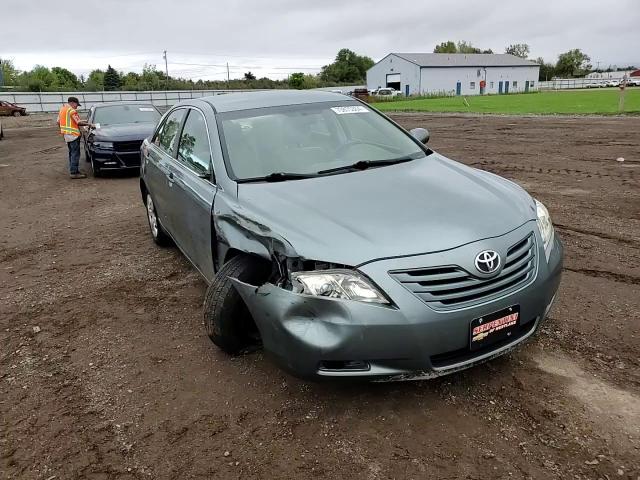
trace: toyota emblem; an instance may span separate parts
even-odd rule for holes
[[[495,272],[499,269],[500,265],[500,257],[498,253],[492,250],[484,250],[477,255],[475,259],[475,266],[478,271],[484,274],[490,274]]]

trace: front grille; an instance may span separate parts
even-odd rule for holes
[[[139,152],[143,140],[135,140],[137,141],[114,142],[114,147],[115,151],[120,152]]]
[[[120,162],[121,162],[123,166],[128,167],[139,167],[141,163],[141,155],[138,153],[119,153],[115,155]]]
[[[512,246],[508,250],[503,269],[497,276],[490,278],[479,278],[458,266],[441,266],[388,272],[406,288],[422,300],[434,308],[447,309],[470,306],[487,300],[503,296],[523,286],[534,278],[535,270],[535,241],[532,233]]]

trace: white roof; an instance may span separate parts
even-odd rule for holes
[[[422,67],[484,67],[507,66],[538,66],[538,64],[532,61],[508,54],[461,54],[439,53],[390,53]]]

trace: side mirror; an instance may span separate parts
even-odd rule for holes
[[[410,129],[410,134],[419,141],[424,144],[425,144],[429,141],[430,135],[428,130],[424,128],[415,128],[411,130]]]

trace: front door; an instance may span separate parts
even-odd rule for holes
[[[181,108],[170,113],[164,120],[154,135],[147,151],[147,155],[145,159],[145,180],[147,184],[147,188],[153,200],[161,224],[172,236],[174,231],[169,213],[171,206],[169,198],[173,187],[173,173],[169,170],[176,151],[179,133],[187,109]]]
[[[456,87],[456,95],[459,96],[461,95],[461,82],[457,82]]]
[[[407,96],[408,98],[410,90],[408,89],[410,88],[408,84],[406,85],[405,86],[405,96]]]
[[[525,82],[525,93],[528,93],[529,91],[529,89],[530,85],[528,80],[526,81]]]
[[[509,81],[505,81],[505,94],[508,94],[509,92]]]
[[[504,85],[503,81],[499,81],[499,92],[497,93],[502,94],[503,92]]]
[[[173,185],[170,198],[171,206],[169,210],[171,217],[172,233],[178,246],[206,279],[211,282],[214,275],[214,266],[212,238],[212,221],[211,213],[217,189],[213,181],[212,162],[208,128],[203,113],[196,109],[190,109],[180,135],[176,159],[171,164],[170,169],[173,175]]]

